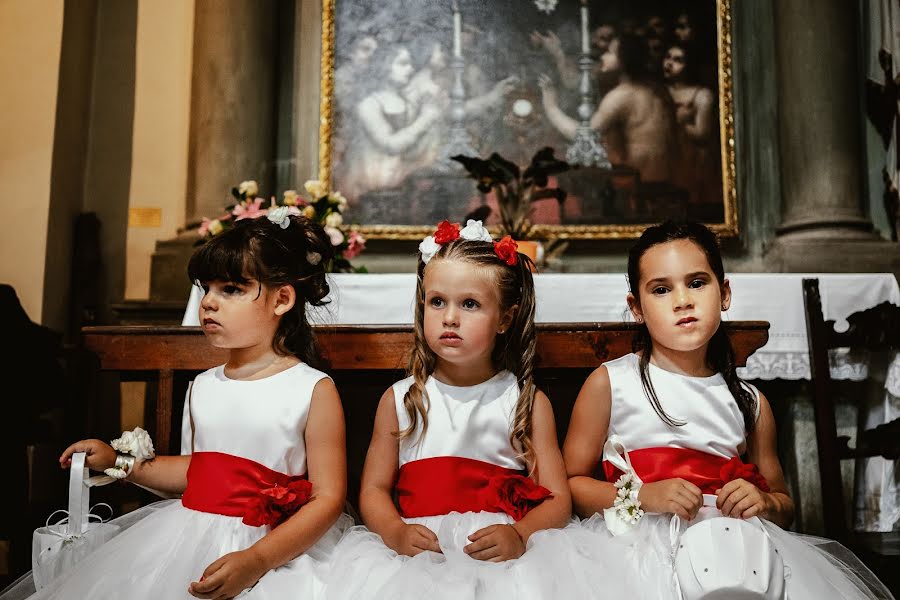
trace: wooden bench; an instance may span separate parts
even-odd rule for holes
[[[227,352],[211,347],[198,327],[118,326],[101,326],[82,328],[83,347],[96,357],[96,369],[116,372],[120,381],[146,381],[150,384],[145,426],[150,432],[160,453],[177,453],[180,447],[180,428],[183,400],[188,381],[201,371],[225,362]],[[316,326],[317,336],[344,405],[347,426],[348,462],[348,496],[354,504],[378,399],[389,385],[403,377],[407,353],[413,339],[411,326]],[[582,384],[590,372],[604,362],[629,353],[636,327],[634,323],[608,322],[600,323],[538,324],[538,353],[537,383],[553,403],[560,443],[564,438],[573,403]],[[760,321],[732,321],[725,324],[735,350],[737,365],[744,365],[748,357],[767,342],[769,323]],[[111,401],[95,391],[91,402],[108,407]],[[119,432],[88,431],[91,436],[112,435]],[[88,406],[87,414],[98,414],[104,410]]]

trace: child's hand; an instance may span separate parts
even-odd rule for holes
[[[403,523],[396,534],[392,536],[393,543],[387,543],[391,548],[399,554],[410,556],[414,556],[424,551],[430,551],[441,553],[441,551],[436,534],[425,526],[417,524],[409,524]]]
[[[702,492],[699,487],[685,480],[679,479],[669,479],[651,483],[644,483],[639,490],[638,497],[642,507],[646,512],[661,513],[673,513],[684,519],[689,520],[694,519],[702,505]]]
[[[468,539],[472,542],[463,548],[464,552],[474,559],[495,562],[500,562],[521,557],[525,550],[525,545],[515,526],[504,524],[489,526],[479,530],[470,535]]]
[[[743,479],[737,479],[726,483],[721,489],[716,490],[717,506],[724,516],[747,519],[756,516],[765,517],[771,508],[770,496],[751,483]]]
[[[233,598],[244,590],[252,586],[269,570],[260,555],[250,548],[245,550],[230,553],[221,557],[209,565],[203,573],[199,581],[192,582],[188,589],[189,593],[198,598],[213,598],[220,599]]]
[[[80,440],[66,448],[59,459],[60,464],[62,468],[69,468],[71,465],[71,458],[74,453],[81,452],[85,452],[85,465],[90,469],[97,471],[102,471],[115,466],[117,455],[116,451],[108,444],[98,439]]]

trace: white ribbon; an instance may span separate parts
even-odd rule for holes
[[[603,451],[603,460],[608,462],[617,469],[631,476],[638,487],[644,483],[633,469],[627,450],[619,437],[614,434],[607,439]],[[613,506],[603,510],[604,520],[610,533],[615,536],[621,535],[632,529],[636,523],[627,521],[620,517],[617,507]]]
[[[62,538],[65,543],[81,536],[86,532],[90,521],[103,522],[111,517],[113,512],[112,507],[105,503],[99,503],[89,507],[89,495],[88,470],[85,466],[86,453],[80,452],[72,455],[69,482],[68,510],[56,510],[47,519],[45,523],[50,533]],[[106,507],[110,512],[110,516],[105,519],[92,512],[99,506]],[[50,521],[59,513],[66,514],[64,518],[54,524],[56,527],[51,526]]]

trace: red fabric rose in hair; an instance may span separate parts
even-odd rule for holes
[[[268,525],[274,528],[281,524],[291,516],[302,506],[308,502],[311,496],[312,485],[308,480],[300,479],[289,482],[287,486],[277,485],[260,490],[259,495],[249,507],[242,520],[246,524],[252,526],[259,526]]]
[[[448,242],[458,239],[460,235],[460,223],[450,223],[447,219],[438,224],[437,229],[433,235],[435,243],[443,245]]]
[[[509,515],[517,521],[521,519],[533,508],[552,495],[549,490],[537,484],[530,478],[520,475],[497,475],[489,479],[486,490],[488,497],[488,505]]]
[[[724,484],[737,479],[743,479],[749,482],[765,492],[769,492],[769,487],[766,480],[759,472],[757,465],[750,463],[743,463],[739,457],[733,457],[720,468],[720,477]]]
[[[498,257],[507,264],[511,266],[516,264],[518,259],[517,244],[508,234],[498,242],[494,242],[494,250]]]

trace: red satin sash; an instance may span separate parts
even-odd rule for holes
[[[756,465],[749,463],[743,463],[739,457],[727,458],[692,449],[664,447],[629,450],[628,455],[635,473],[646,483],[675,478],[682,478],[698,486],[704,493],[713,494],[727,482],[741,478],[752,483],[764,491],[770,490],[764,477],[759,473]],[[607,461],[603,461],[603,469],[607,481],[614,482],[623,473]]]
[[[309,500],[312,486],[305,476],[290,476],[276,471],[249,459],[217,452],[197,452],[192,455],[187,474],[187,486],[182,498],[183,506],[198,511],[242,518],[244,523],[254,526],[268,525],[275,527],[286,519]]]
[[[401,466],[395,489],[401,515],[405,517],[417,517],[447,514],[451,512],[502,512],[508,514],[518,521],[530,510],[552,495],[550,491],[534,482],[519,471],[502,467],[478,460],[458,457],[435,457],[410,462]]]

